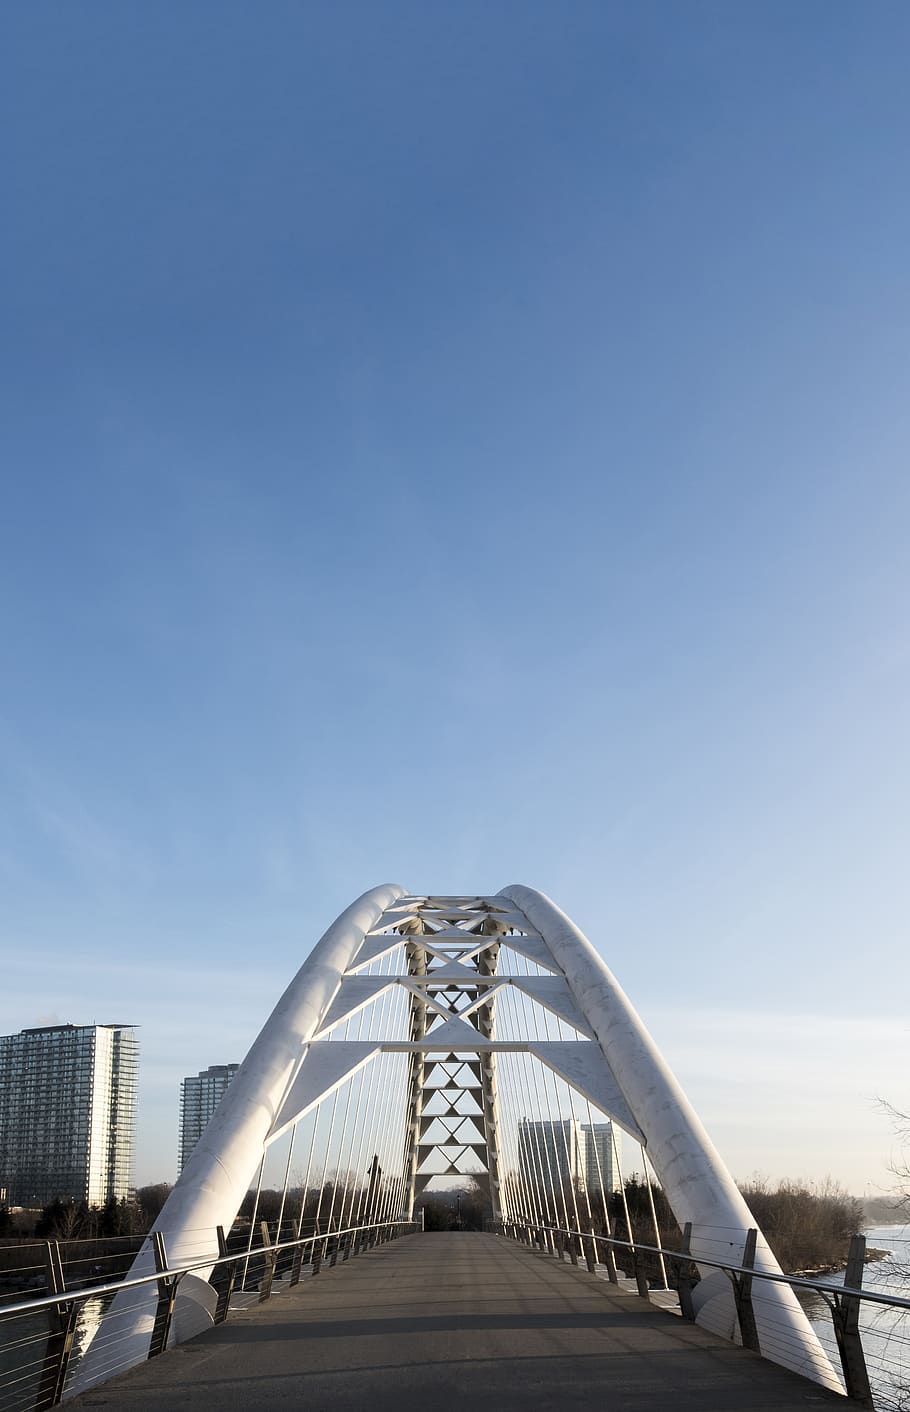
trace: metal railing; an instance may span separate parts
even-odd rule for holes
[[[157,1230],[146,1238],[155,1262],[154,1274],[86,1282],[79,1288],[66,1287],[59,1241],[43,1242],[46,1294],[0,1303],[0,1412],[39,1412],[59,1404],[70,1387],[80,1357],[101,1338],[111,1301],[123,1291],[155,1285],[153,1325],[145,1355],[116,1359],[116,1338],[107,1342],[105,1380],[131,1366],[162,1354],[167,1346],[180,1284],[185,1276],[204,1271],[215,1292],[214,1325],[226,1321],[235,1292],[257,1290],[259,1304],[271,1297],[276,1274],[287,1276],[282,1288],[293,1288],[306,1272],[313,1278],[326,1268],[418,1228],[415,1222],[387,1221],[319,1232],[286,1240],[271,1240],[266,1222],[261,1222],[262,1244],[231,1251],[222,1226],[215,1229],[219,1253],[171,1265],[168,1261],[165,1238]],[[93,1330],[86,1330],[84,1317],[91,1302],[96,1302]],[[81,1317],[87,1338],[79,1339]]]
[[[692,1291],[700,1279],[698,1266],[720,1271],[730,1278],[742,1344],[762,1354],[752,1303],[752,1281],[776,1283],[820,1297],[829,1310],[846,1394],[861,1406],[877,1410],[910,1408],[910,1368],[903,1359],[893,1360],[875,1390],[870,1382],[860,1320],[862,1304],[884,1306],[905,1317],[910,1310],[910,1298],[861,1287],[866,1260],[866,1238],[860,1234],[852,1237],[842,1286],[828,1279],[772,1273],[753,1268],[757,1230],[748,1231],[741,1264],[690,1254],[691,1224],[685,1224],[679,1251],[573,1229],[517,1220],[501,1222],[496,1228],[503,1234],[577,1266],[582,1262],[593,1275],[600,1264],[612,1284],[620,1283],[615,1252],[622,1251],[630,1265],[639,1295],[648,1300],[661,1289],[675,1291],[682,1318],[695,1321]],[[656,1256],[664,1276],[662,1285],[651,1288],[644,1256]],[[890,1337],[910,1349],[910,1336],[892,1331]]]
[[[17,1266],[32,1283],[41,1275],[47,1292],[22,1299],[0,1294],[0,1412],[41,1412],[58,1404],[70,1388],[82,1354],[91,1346],[106,1356],[105,1379],[166,1349],[181,1280],[203,1270],[214,1291],[213,1323],[226,1321],[231,1308],[269,1299],[280,1276],[282,1289],[395,1237],[421,1228],[415,1222],[389,1221],[272,1240],[266,1222],[260,1223],[261,1243],[231,1250],[222,1228],[215,1229],[218,1252],[169,1265],[164,1237],[158,1232],[146,1238],[156,1266],[152,1274],[98,1278],[98,1257],[61,1258],[61,1241],[38,1243],[44,1263]],[[648,1300],[666,1288],[675,1294],[681,1316],[694,1320],[693,1293],[701,1268],[722,1271],[731,1281],[743,1345],[762,1353],[752,1307],[754,1280],[782,1284],[824,1302],[835,1338],[829,1352],[839,1356],[845,1390],[858,1404],[879,1410],[910,1407],[910,1364],[893,1355],[910,1349],[905,1330],[890,1329],[884,1347],[867,1359],[861,1311],[877,1308],[903,1321],[910,1312],[910,1298],[863,1287],[865,1237],[853,1237],[842,1287],[824,1278],[779,1274],[753,1269],[754,1235],[747,1241],[742,1262],[690,1255],[691,1228],[685,1226],[679,1250],[529,1220],[504,1222],[494,1229],[509,1237],[620,1284],[618,1260],[631,1271],[638,1295]],[[153,1327],[144,1354],[122,1357],[120,1334],[106,1332],[110,1303],[120,1291],[155,1286]],[[663,1262],[660,1287],[651,1288],[648,1261]],[[67,1282],[67,1272],[74,1270],[79,1287]],[[124,1256],[110,1256],[122,1265]]]

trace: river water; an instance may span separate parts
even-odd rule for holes
[[[861,1309],[860,1324],[868,1372],[878,1412],[906,1412],[910,1407],[910,1312],[864,1302]],[[910,1299],[910,1223],[866,1228],[867,1249],[880,1249],[890,1252],[886,1258],[866,1264],[863,1279],[863,1288]],[[830,1313],[823,1297],[813,1294],[800,1298],[821,1341],[839,1370],[840,1364]],[[825,1277],[825,1283],[835,1286],[843,1283],[843,1273]]]
[[[13,1317],[5,1315],[0,1304],[0,1412],[31,1412],[41,1385],[48,1339],[48,1318],[42,1313],[32,1313]],[[104,1312],[112,1297],[86,1299],[79,1307],[69,1373],[74,1370],[80,1356],[98,1331]]]

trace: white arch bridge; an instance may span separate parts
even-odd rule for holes
[[[668,1205],[699,1274],[685,1290],[687,1314],[709,1331],[760,1350],[763,1356],[838,1392],[842,1385],[788,1285],[761,1279],[761,1295],[743,1300],[748,1281],[718,1267],[780,1275],[779,1266],[705,1130],[623,991],[593,946],[554,903],[529,887],[512,886],[493,896],[416,895],[389,884],[366,892],[341,915],[312,950],[261,1031],[187,1164],[131,1274],[137,1280],[157,1268],[196,1267],[183,1276],[166,1336],[173,1344],[194,1335],[217,1319],[217,1291],[205,1262],[217,1260],[242,1204],[277,1159],[284,1177],[276,1240],[295,1238],[308,1228],[329,1231],[409,1220],[434,1177],[474,1176],[488,1198],[495,1229],[556,1247],[555,1231],[621,1235],[640,1245],[660,1245],[657,1233],[624,1210],[616,1131],[621,1129],[627,1165],[641,1172],[644,1212]],[[121,1290],[106,1321],[117,1320],[117,1369],[146,1358],[156,1329],[156,1285],[144,1284]],[[104,1380],[111,1368],[100,1337],[83,1358],[72,1386],[74,1393]],[[575,1258],[586,1246],[566,1240]]]

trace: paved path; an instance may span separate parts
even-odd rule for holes
[[[827,1407],[845,1411],[855,1405],[820,1388],[596,1278],[499,1237],[475,1232],[408,1236],[352,1260],[248,1310],[232,1314],[227,1323],[75,1399],[69,1407],[122,1409],[126,1412],[252,1412],[296,1408],[312,1412],[436,1412],[570,1412],[574,1409],[620,1412],[798,1412]]]

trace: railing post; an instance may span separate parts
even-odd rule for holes
[[[631,1252],[635,1279],[639,1296],[646,1300],[650,1300],[650,1289],[644,1265],[644,1259],[635,1246]]]
[[[158,1300],[149,1346],[148,1359],[158,1356],[165,1350],[172,1320],[179,1278],[177,1275],[157,1280]],[[160,1231],[152,1231],[151,1238],[156,1270],[163,1273],[167,1268],[167,1255],[164,1234]]]
[[[874,1407],[859,1328],[860,1298],[834,1289],[833,1296],[832,1318],[848,1396],[869,1409]],[[862,1288],[866,1243],[865,1236],[854,1234],[851,1239],[844,1281],[846,1287],[856,1289]]]
[[[691,1277],[691,1262],[680,1260],[671,1260],[676,1280],[681,1316],[691,1322],[695,1322],[695,1312],[692,1297],[693,1281]],[[686,1222],[682,1233],[681,1250],[686,1256],[690,1254],[692,1223]]]
[[[260,1282],[259,1304],[267,1301],[270,1296],[277,1262],[277,1252],[273,1251],[263,1255],[264,1266]],[[264,1250],[270,1243],[270,1237],[268,1223],[263,1220],[260,1224],[262,1244]]]
[[[36,1412],[60,1404],[68,1366],[72,1350],[78,1307],[75,1301],[63,1301],[48,1310],[50,1329],[35,1406]],[[47,1241],[45,1252],[47,1288],[49,1294],[65,1293],[65,1285],[58,1241]]]
[[[293,1253],[289,1276],[289,1287],[295,1286],[300,1280],[303,1255],[303,1242],[298,1240]]]
[[[739,1274],[728,1272],[732,1282],[737,1314],[743,1346],[757,1353],[761,1352],[751,1296],[753,1278],[751,1274]],[[754,1265],[757,1237],[757,1230],[751,1227],[747,1232],[741,1264],[746,1269],[751,1270]]]
[[[593,1229],[591,1229],[586,1237],[583,1241],[583,1247],[588,1271],[592,1274],[596,1274],[597,1252]]]
[[[223,1322],[227,1317],[234,1287],[238,1261],[233,1261],[227,1264],[215,1266],[211,1279],[217,1293],[216,1308],[212,1319],[215,1324]],[[216,1230],[219,1253],[219,1257],[223,1259],[228,1254],[226,1237],[222,1225],[217,1225]]]
[[[604,1239],[604,1247],[603,1262],[606,1268],[609,1282],[615,1285],[619,1284],[619,1277],[615,1257],[615,1253],[609,1235]]]

